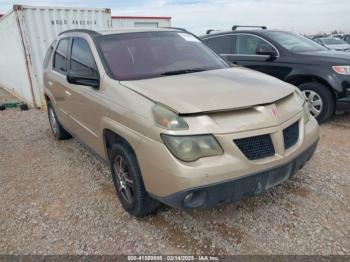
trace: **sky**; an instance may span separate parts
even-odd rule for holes
[[[350,1],[312,0],[191,0],[104,0],[30,0],[15,1],[11,0],[0,0],[0,13],[5,13],[10,9],[13,4],[17,4],[49,6],[72,6],[106,8],[112,9],[112,15],[158,16],[172,16],[172,26],[183,27],[194,33],[199,34],[203,33],[208,29],[229,30],[234,24],[245,25],[265,25],[272,29],[277,29],[293,31],[298,33],[315,34],[322,32],[329,33],[334,30],[339,30],[350,33]]]

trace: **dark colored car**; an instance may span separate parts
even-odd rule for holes
[[[295,85],[301,89],[309,101],[311,109],[311,113],[321,122],[330,118],[336,110],[341,111],[350,109],[350,52],[339,52],[331,51],[309,39],[300,35],[289,32],[281,31],[268,30],[264,27],[256,30],[237,30],[238,26],[234,26],[231,31],[211,33],[209,29],[206,35],[200,37],[206,44],[230,63],[247,67],[268,74]]]

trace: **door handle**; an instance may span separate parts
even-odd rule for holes
[[[71,93],[69,91],[65,91],[65,93],[67,96],[71,96]]]

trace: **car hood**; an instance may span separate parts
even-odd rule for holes
[[[314,51],[298,53],[298,56],[301,56],[308,61],[309,64],[316,64],[323,63],[332,65],[337,64],[342,64],[346,65],[350,63],[350,52],[339,51],[329,50],[325,50],[323,51]]]
[[[220,111],[245,108],[257,105],[268,104],[272,103],[291,94],[295,89],[295,87],[277,79],[249,69],[236,67],[232,68],[215,70],[171,76],[141,80],[125,81],[121,81],[121,84],[150,99],[155,102],[164,104],[181,114],[215,111]]]

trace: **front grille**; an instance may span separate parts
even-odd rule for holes
[[[295,145],[297,142],[299,138],[299,122],[295,122],[295,123],[291,125],[285,129],[283,131],[284,142],[284,146],[286,150]]]
[[[245,156],[250,160],[256,160],[272,156],[275,154],[274,146],[273,145],[270,135],[266,134],[268,135],[263,135],[245,138],[239,139],[234,140],[235,143]]]

